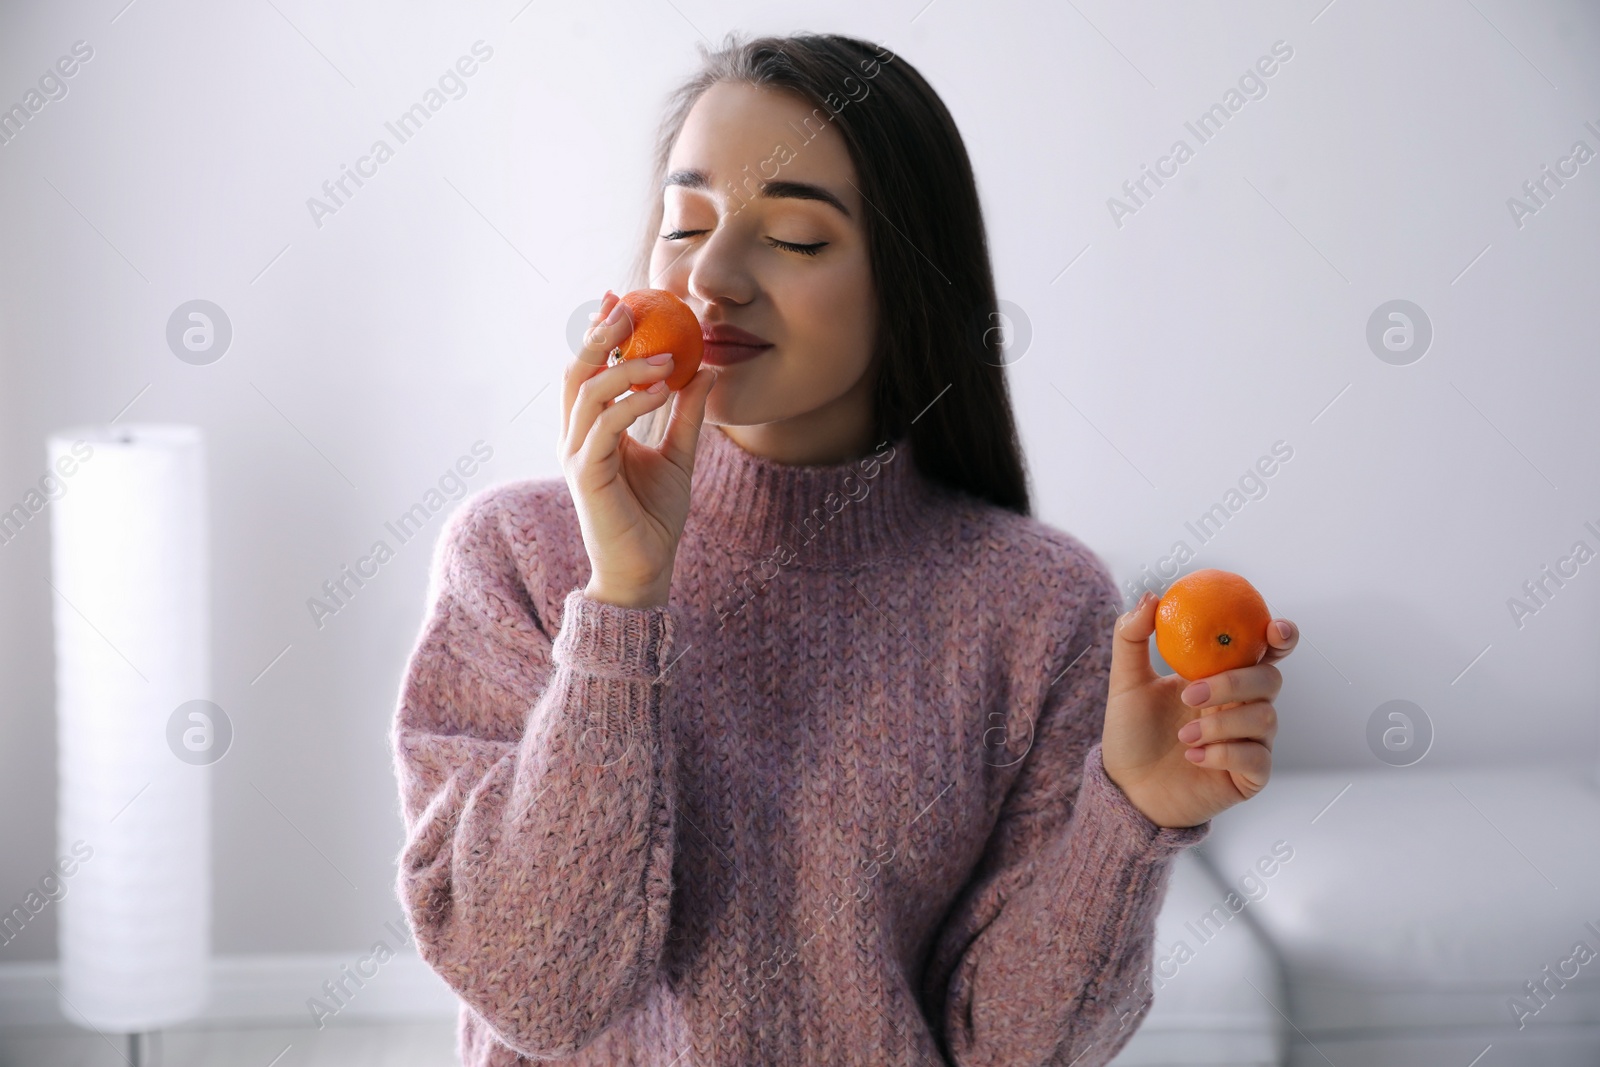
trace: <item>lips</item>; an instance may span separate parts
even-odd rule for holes
[[[753,358],[771,348],[772,344],[757,336],[729,324],[719,323],[710,326],[703,330],[704,351],[703,361],[714,365],[725,366]]]

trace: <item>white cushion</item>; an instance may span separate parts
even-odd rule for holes
[[[1198,854],[1205,845],[1179,853],[1157,923],[1152,972],[1154,995],[1150,1012],[1123,1050],[1111,1062],[1118,1067],[1164,1067],[1181,1064],[1274,1067],[1283,1062],[1285,1044],[1283,1020],[1263,997],[1284,1004],[1282,977],[1270,951],[1245,917],[1251,907],[1240,894],[1229,900],[1228,889],[1211,874]]]
[[[1246,869],[1275,839],[1290,842],[1295,856],[1266,881],[1266,895],[1249,909],[1281,957],[1289,990],[1289,1013],[1306,1040],[1379,1035],[1428,1028],[1474,1026],[1489,1040],[1513,1042],[1530,1031],[1550,1032],[1575,1024],[1593,1063],[1600,1063],[1600,793],[1589,780],[1536,769],[1425,770],[1411,767],[1380,771],[1276,773],[1263,794],[1216,817],[1205,848],[1220,870]],[[1550,992],[1543,1004],[1527,995],[1526,983],[1544,979]],[[1580,942],[1596,955],[1586,963],[1568,963]],[[1578,974],[1562,987],[1542,969]],[[1513,1012],[1512,998],[1521,998],[1525,1011]]]

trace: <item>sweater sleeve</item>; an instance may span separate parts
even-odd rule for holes
[[[672,620],[667,608],[633,609],[591,600],[577,587],[566,595],[559,631],[552,634],[517,566],[510,516],[491,489],[457,510],[442,534],[430,577],[429,608],[406,667],[390,738],[405,828],[396,888],[423,958],[508,1047],[531,1059],[554,1059],[579,1051],[640,1001],[659,967],[670,911],[675,768],[662,717],[667,684],[660,676],[672,642]]]
[[[1083,608],[1045,678],[1053,680],[1033,721],[1032,741],[974,873],[937,934],[925,975],[924,1000],[946,1055],[955,1067],[1101,1067],[1126,1044],[1149,1010],[1148,975],[1153,958],[1154,928],[1177,852],[1206,838],[1211,822],[1184,828],[1162,828],[1144,816],[1105,774],[1100,749],[1119,596],[1108,572],[1096,560]]]

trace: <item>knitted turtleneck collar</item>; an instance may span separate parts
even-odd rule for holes
[[[749,557],[771,557],[781,565],[816,569],[850,566],[900,555],[925,534],[937,514],[940,488],[920,473],[913,462],[908,435],[880,445],[862,457],[834,464],[810,465],[783,464],[746,451],[715,424],[706,423],[699,433],[686,531],[692,527],[710,552]]]

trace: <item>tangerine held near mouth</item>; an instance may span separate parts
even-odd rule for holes
[[[666,290],[647,288],[630,291],[619,299],[633,328],[613,354],[623,360],[638,359],[662,353],[672,353],[674,370],[665,380],[670,391],[681,390],[694,376],[700,367],[704,345],[701,324],[691,308],[675,294]],[[650,383],[630,385],[630,391],[639,392],[648,388]]]
[[[1215,568],[1197,570],[1175,581],[1158,600],[1155,617],[1155,637],[1159,654],[1187,682],[1258,663],[1268,647],[1267,629],[1272,616],[1261,594],[1242,576]]]

